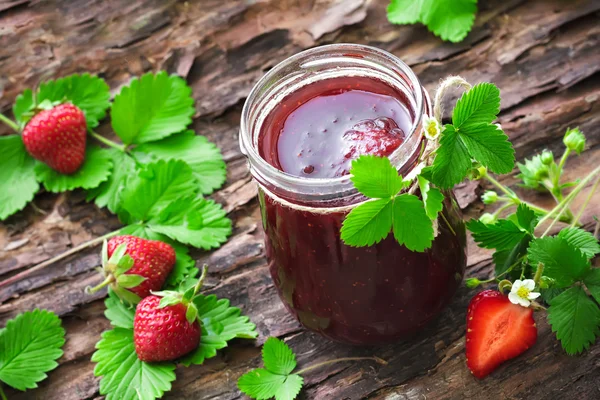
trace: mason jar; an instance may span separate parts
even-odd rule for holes
[[[466,234],[460,212],[452,192],[447,193],[436,236],[430,249],[423,252],[414,252],[399,244],[391,234],[379,243],[366,247],[349,247],[340,238],[341,225],[349,211],[366,200],[353,186],[346,171],[340,176],[326,177],[310,176],[312,170],[286,171],[264,146],[276,152],[286,150],[276,135],[289,122],[280,116],[282,108],[301,106],[302,102],[347,90],[360,89],[359,95],[372,91],[374,96],[390,96],[400,102],[406,109],[402,142],[388,157],[401,175],[406,176],[417,166],[425,142],[421,126],[423,116],[432,114],[429,96],[412,70],[398,58],[377,48],[353,44],[335,44],[314,48],[292,56],[271,69],[253,88],[243,108],[240,131],[240,146],[248,161],[250,171],[258,186],[267,261],[273,281],[284,304],[303,326],[334,340],[355,344],[380,344],[405,338],[422,328],[444,309],[461,283],[466,263]],[[296,123],[312,125],[321,123],[320,119],[333,103],[322,102],[321,110],[316,103]],[[314,150],[325,158],[347,150],[337,149],[323,132],[321,148]],[[304,100],[295,100],[304,92]],[[349,109],[336,107],[336,112],[341,111]],[[280,152],[279,158],[288,157]]]

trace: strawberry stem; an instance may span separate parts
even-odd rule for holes
[[[97,140],[104,144],[108,146],[124,152],[126,151],[126,145],[116,143],[106,138],[95,132],[91,129],[88,129],[89,134]]]
[[[0,399],[5,400],[7,400],[7,398],[2,388],[2,384],[0,382]]]
[[[117,235],[121,230],[117,230],[107,234],[84,243],[56,256],[41,263],[35,266],[13,276],[1,282],[0,283],[0,288],[14,283],[29,276],[33,273],[44,268],[45,267],[65,258],[80,251],[98,244],[103,242],[104,240]]]
[[[348,357],[335,359],[317,363],[302,369],[296,372],[296,374],[300,375],[315,369],[328,365],[340,362],[354,361],[371,360],[376,362],[382,365],[387,365],[388,363],[387,361],[381,358],[374,356],[370,357]]]
[[[0,114],[0,120],[14,130],[15,132],[20,133],[20,130],[18,125],[12,120],[2,114]]]
[[[85,288],[85,292],[88,294],[92,294],[112,283],[116,280],[115,279],[113,275],[109,275],[109,276],[105,278],[103,282],[94,287],[89,287],[89,286]]]
[[[194,289],[194,291],[192,297],[193,298],[194,298],[200,289],[202,287],[207,274],[207,270],[208,268],[207,264],[204,264],[202,268],[201,276],[200,276],[199,280]]]

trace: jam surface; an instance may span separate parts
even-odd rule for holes
[[[339,232],[346,213],[315,214],[281,205],[259,190],[265,236],[265,248],[271,274],[283,302],[304,326],[335,340],[356,344],[380,344],[404,338],[417,331],[438,315],[451,298],[460,284],[466,263],[466,234],[459,210],[451,194],[447,194],[443,212],[448,224],[440,219],[439,232],[430,249],[422,253],[413,252],[398,244],[392,235],[374,246],[357,248],[347,246],[341,241]],[[345,78],[320,81],[307,86],[287,97],[266,119],[259,136],[259,152],[264,159],[276,168],[294,175],[309,178],[325,178],[347,174],[351,160],[362,154],[388,155],[401,144],[410,126],[411,117],[404,104],[403,95],[381,82],[364,78]]]
[[[264,124],[265,128],[259,138],[259,148],[261,156],[272,165],[283,171],[293,175],[312,178],[332,178],[348,174],[352,160],[364,154],[372,154],[380,156],[388,156],[403,143],[406,132],[410,131],[412,118],[403,103],[399,99],[404,95],[382,82],[364,77],[333,78],[308,85],[293,93],[273,110]]]

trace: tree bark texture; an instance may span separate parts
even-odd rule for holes
[[[542,314],[538,312],[539,341],[534,347],[481,382],[472,377],[465,365],[464,340],[466,307],[474,291],[462,288],[441,317],[413,340],[385,347],[359,348],[332,343],[305,330],[286,312],[276,293],[265,262],[256,190],[238,146],[239,119],[243,101],[256,81],[276,63],[304,49],[321,44],[347,42],[368,44],[388,50],[410,64],[431,94],[442,77],[458,73],[471,82],[492,81],[502,90],[502,109],[499,121],[514,143],[518,161],[544,148],[561,153],[564,129],[578,126],[587,134],[589,151],[570,159],[566,179],[579,179],[600,161],[600,1],[590,0],[481,0],[474,28],[463,43],[444,43],[421,26],[395,26],[386,21],[386,0],[207,0],[191,1],[145,0],[80,0],[46,1],[10,0],[0,3],[0,109],[7,114],[18,93],[47,79],[85,71],[99,74],[109,82],[113,94],[133,76],[162,69],[182,75],[192,88],[196,106],[193,128],[220,146],[228,165],[228,183],[211,197],[223,204],[234,222],[234,234],[222,248],[212,252],[192,251],[198,265],[207,262],[210,266],[205,292],[228,298],[255,322],[261,335],[256,342],[240,339],[201,366],[177,369],[177,379],[165,399],[243,399],[235,384],[241,374],[260,365],[260,346],[269,335],[283,338],[297,353],[300,366],[337,357],[375,355],[390,362],[386,367],[367,362],[336,364],[307,374],[301,399],[600,399],[600,345],[596,345],[579,357],[566,356]],[[102,331],[110,327],[103,315],[103,292],[88,297],[82,290],[102,280],[93,269],[100,263],[98,246],[54,264],[17,283],[0,289],[0,327],[20,312],[38,307],[59,313],[68,334],[61,363],[38,388],[24,393],[8,390],[9,399],[94,399],[100,397],[90,358]],[[38,194],[35,204],[0,224],[0,281],[68,249],[120,227],[117,217],[86,202],[82,191],[65,194]],[[486,279],[493,271],[491,252],[477,247],[470,239],[467,275]],[[466,218],[479,215],[483,208],[477,197],[488,186],[471,183],[455,189]],[[551,208],[554,201],[547,196],[523,192],[516,184],[516,172],[500,179],[530,201]],[[587,229],[595,225],[592,216],[600,214],[600,196],[596,196],[582,219]],[[99,127],[100,133],[111,135],[109,122]],[[586,189],[574,207],[584,201]]]

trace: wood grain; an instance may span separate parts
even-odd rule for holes
[[[285,339],[297,352],[300,366],[337,356],[376,355],[390,361],[387,367],[366,363],[334,365],[308,374],[301,399],[512,399],[600,399],[600,345],[578,357],[565,356],[541,313],[537,317],[541,339],[528,353],[501,367],[483,382],[473,378],[465,367],[464,332],[466,305],[474,292],[463,287],[443,315],[415,339],[388,347],[358,348],[332,343],[302,329],[278,299],[263,256],[262,231],[255,190],[237,140],[241,107],[253,84],[276,63],[307,47],[336,42],[353,42],[373,45],[395,53],[412,67],[431,94],[440,78],[456,73],[473,82],[493,81],[502,91],[501,125],[513,140],[519,160],[544,148],[560,152],[562,134],[567,127],[579,126],[588,135],[589,151],[570,160],[568,178],[580,178],[600,161],[600,2],[592,0],[482,0],[473,32],[460,44],[443,43],[421,26],[393,26],[386,21],[384,0],[205,0],[195,1],[139,0],[89,0],[38,1],[16,0],[0,3],[0,109],[7,114],[18,92],[50,78],[88,70],[105,78],[114,93],[133,76],[161,68],[182,75],[192,87],[196,101],[195,130],[220,146],[228,164],[228,183],[211,197],[223,204],[234,222],[234,234],[225,246],[211,253],[192,251],[198,263],[209,262],[210,274],[205,291],[229,298],[256,322],[261,337],[256,341],[237,341],[202,366],[178,369],[176,381],[166,399],[242,399],[235,383],[239,375],[260,364],[260,346],[269,335]],[[83,287],[100,281],[92,269],[100,263],[97,247],[53,265],[20,282],[0,290],[0,326],[20,312],[41,306],[61,314],[67,333],[67,343],[58,368],[37,389],[24,393],[8,390],[10,399],[94,399],[100,397],[90,358],[101,332],[110,326],[103,315],[102,293],[92,297],[83,294]],[[29,207],[0,225],[0,281],[45,259],[120,227],[115,215],[86,203],[82,192],[65,195],[39,194],[34,203],[45,215]],[[486,278],[493,270],[489,252],[469,243],[469,275]],[[456,189],[466,216],[477,216],[484,208],[476,198],[483,188],[470,183]],[[514,173],[501,179],[540,206],[552,207],[552,198],[518,190]],[[591,229],[593,214],[600,214],[600,196],[596,195],[583,220]],[[111,136],[110,126],[106,121],[98,130]]]

